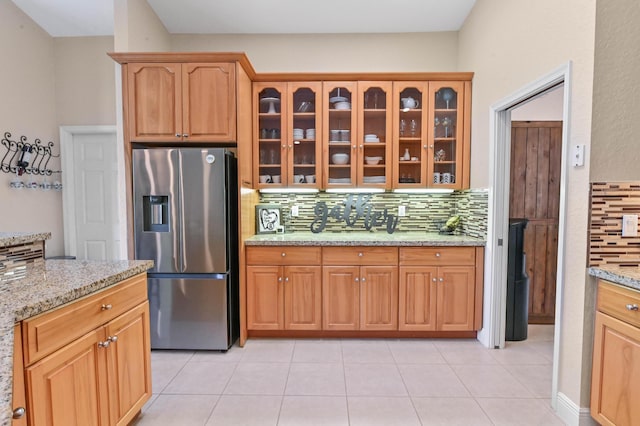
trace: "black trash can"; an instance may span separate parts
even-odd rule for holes
[[[527,336],[528,318],[529,286],[529,279],[526,273],[526,256],[524,252],[524,233],[528,220],[524,218],[510,218],[509,223],[508,260],[507,283],[506,319],[505,334],[506,341],[517,341],[526,340]]]

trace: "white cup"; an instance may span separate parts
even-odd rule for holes
[[[271,176],[269,175],[260,175],[259,178],[260,183],[271,183]]]
[[[455,181],[455,176],[450,173],[447,172],[442,174],[442,182],[443,184],[447,184],[454,183]]]
[[[310,129],[306,129],[306,133],[305,131],[306,137],[308,139],[315,139],[315,129],[311,128]]]
[[[273,175],[272,178],[272,182],[275,183],[280,183],[281,181],[281,176],[279,175]]]
[[[433,183],[435,184],[439,184],[440,182],[441,177],[441,173],[438,172],[434,172],[433,175]]]
[[[315,175],[306,175],[305,178],[306,182],[309,183],[314,183],[315,181]]]
[[[304,183],[305,178],[304,175],[300,174],[298,175],[294,175],[294,183]]]

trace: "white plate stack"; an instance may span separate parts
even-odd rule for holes
[[[293,134],[293,139],[304,139],[304,130],[300,128],[294,128],[293,131],[292,136]]]
[[[306,129],[305,133],[306,137],[306,139],[315,140],[315,129],[313,128],[309,128],[311,129]]]
[[[366,134],[364,140],[365,143],[375,143],[380,142],[380,141],[376,134]]]

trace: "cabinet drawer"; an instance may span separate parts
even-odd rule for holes
[[[597,310],[640,328],[640,292],[617,285],[599,279],[597,302]]]
[[[61,307],[26,320],[23,323],[23,333],[25,364],[29,365],[94,329],[102,325],[143,302],[147,299],[146,274],[140,274],[99,292],[69,303]]]
[[[323,247],[323,264],[328,265],[352,265],[356,266],[363,265],[391,265],[396,266],[398,262],[398,249],[395,247],[379,247],[362,246],[358,247]]]
[[[282,246],[275,247],[246,247],[246,259],[248,265],[264,265],[268,266],[279,265],[306,265],[311,266],[316,265],[320,265],[321,261],[321,247]]]
[[[412,265],[416,266],[431,265],[435,266],[444,265],[467,265],[471,266],[475,265],[475,247],[404,247],[400,249],[400,266],[408,266]]]

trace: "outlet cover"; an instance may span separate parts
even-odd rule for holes
[[[291,207],[291,216],[294,217],[298,217],[299,213],[299,207],[296,205],[295,205]]]
[[[638,215],[623,215],[622,224],[622,237],[637,237],[638,227]]]
[[[399,207],[398,205],[398,215],[399,217],[403,217],[406,216],[406,209],[404,205],[400,205]]]

